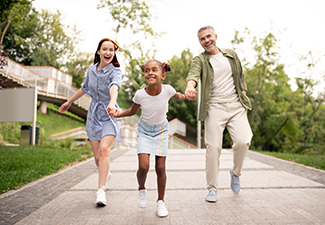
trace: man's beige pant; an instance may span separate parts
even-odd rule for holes
[[[222,148],[223,133],[225,128],[226,127],[230,134],[233,143],[232,147],[233,151],[233,173],[239,177],[243,166],[243,162],[250,144],[253,135],[247,117],[247,111],[239,101],[232,103],[210,103],[206,119],[205,120],[205,133],[206,155],[206,170],[207,188],[217,191],[218,189],[218,179],[220,162],[219,160]]]

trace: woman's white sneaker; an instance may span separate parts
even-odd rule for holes
[[[168,212],[166,208],[165,203],[161,200],[160,199],[157,203],[157,216],[160,217],[167,217],[169,213]]]
[[[146,193],[147,193],[146,189],[141,189],[139,192],[137,202],[138,206],[143,208],[146,207],[147,202]]]
[[[102,189],[98,189],[96,193],[96,204],[99,206],[106,206],[107,202],[106,201],[106,195],[104,189],[105,189],[105,185]]]

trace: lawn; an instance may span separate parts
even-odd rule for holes
[[[300,154],[286,153],[274,152],[262,151],[252,150],[263,154],[272,156],[294,162],[301,164],[319,169],[325,170],[325,156],[323,155],[306,155]]]
[[[48,175],[55,173],[62,169],[72,165],[78,162],[86,160],[88,158],[92,157],[92,153],[91,148],[87,147],[72,149],[74,150],[64,149],[60,149],[46,148],[38,146],[0,146],[0,194],[13,189],[16,189],[26,184]]]

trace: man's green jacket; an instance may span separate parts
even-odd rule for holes
[[[201,80],[201,97],[200,108],[198,118],[201,122],[204,120],[207,114],[210,99],[211,95],[214,76],[214,71],[210,61],[211,55],[205,51],[193,59],[189,73],[186,79],[186,83],[187,81],[192,80],[198,83],[199,79]],[[245,78],[240,61],[237,55],[234,50],[228,49],[219,49],[224,56],[228,58],[231,68],[235,86],[240,101],[244,107],[250,110],[251,108],[251,103],[249,99],[243,92],[247,90]]]

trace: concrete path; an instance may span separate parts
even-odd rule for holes
[[[86,161],[61,172],[25,186],[21,189],[4,194],[0,196],[0,224],[124,224],[223,224],[325,224],[325,172],[308,167],[252,152],[249,152],[245,160],[241,178],[242,189],[238,195],[233,194],[230,188],[230,177],[229,172],[232,166],[232,150],[222,150],[219,184],[218,199],[217,203],[209,203],[205,201],[206,190],[205,171],[205,150],[181,150],[171,149],[170,154],[167,158],[167,185],[165,201],[170,215],[166,218],[157,218],[156,213],[156,200],[157,196],[156,183],[156,176],[154,170],[154,156],[151,157],[151,165],[147,180],[148,198],[147,208],[139,208],[136,202],[138,193],[136,176],[137,164],[136,149],[112,150],[111,157],[111,167],[112,175],[106,195],[109,204],[105,207],[97,207],[95,203],[95,193],[97,186],[98,173],[93,159]]]

